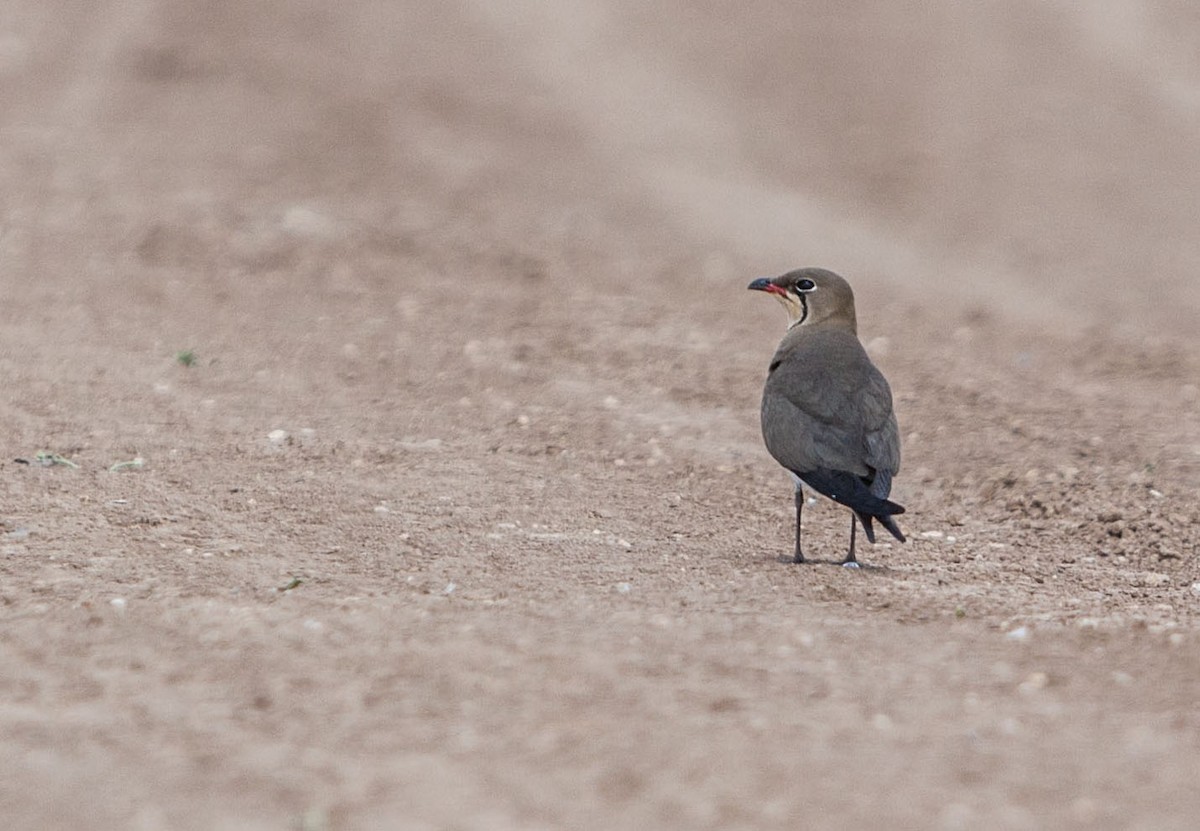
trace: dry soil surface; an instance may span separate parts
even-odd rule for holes
[[[0,18],[0,807],[5,829],[210,829],[1195,828],[1200,811],[1200,354],[1200,10],[1185,3],[606,2],[53,2],[10,0]],[[767,361],[785,327],[781,309],[745,284],[802,264],[838,269],[857,287],[861,335],[894,388],[906,453],[895,491],[911,541],[864,548],[872,569],[788,565],[791,485],[760,444],[756,408]],[[834,560],[846,545],[846,511],[823,502],[804,515],[811,550]]]

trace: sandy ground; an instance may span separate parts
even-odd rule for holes
[[[1192,829],[1200,812],[1200,442],[1200,11],[1185,3],[862,3],[630,3],[155,2],[11,2],[0,17],[0,471],[0,811],[5,829],[54,829],[1055,828]],[[745,284],[802,264],[833,267],[857,287],[861,335],[894,387],[906,454],[895,492],[911,542],[866,548],[871,570],[789,565],[790,483],[760,445],[756,411],[766,363],[785,326],[781,309]],[[846,543],[845,511],[823,503],[804,515],[812,552],[836,558]]]

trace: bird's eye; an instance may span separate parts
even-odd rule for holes
[[[816,288],[814,281],[806,278],[797,282],[796,289],[799,292],[806,292],[811,291]]]

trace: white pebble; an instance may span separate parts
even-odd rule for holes
[[[444,594],[449,595],[455,591],[457,587],[454,582],[448,583],[443,591]]]
[[[127,605],[126,599],[122,597],[115,597],[110,600],[110,605],[115,609],[119,611],[124,611]]]
[[[320,631],[324,628],[321,622],[314,619],[306,619],[303,623],[304,628],[310,631]]]
[[[280,221],[280,227],[286,232],[297,236],[310,237],[324,236],[330,234],[335,228],[335,223],[327,216],[311,206],[299,204],[289,207],[284,213]]]
[[[1140,585],[1152,588],[1157,588],[1169,586],[1171,582],[1170,576],[1165,574],[1152,572],[1146,572],[1134,576],[1134,585]]]
[[[1028,639],[1030,633],[1028,627],[1024,626],[1020,626],[1006,633],[1006,638],[1017,641],[1023,641]]]
[[[407,437],[398,444],[400,448],[407,451],[426,452],[435,452],[441,450],[443,443],[441,439],[435,438],[420,440]]]
[[[920,536],[927,539],[940,539],[944,537],[943,532],[934,530],[932,531],[926,531],[921,533]]]
[[[872,357],[884,357],[888,355],[890,350],[890,340],[885,336],[879,336],[870,340],[866,345],[866,349]]]
[[[286,441],[289,435],[287,431],[282,429],[276,429],[267,434],[268,440],[273,444],[277,445]]]
[[[1048,676],[1042,672],[1033,672],[1026,679],[1018,685],[1018,691],[1024,694],[1030,694],[1045,688],[1048,683]]]
[[[1191,585],[1191,590],[1194,595],[1200,596],[1200,582],[1196,582]]]
[[[624,582],[616,584],[615,588],[618,593],[624,594],[628,594],[631,590],[631,584],[627,582]]]

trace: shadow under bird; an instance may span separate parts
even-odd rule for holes
[[[794,561],[806,562],[801,545],[801,514],[804,501],[803,485],[852,510],[850,544],[842,565],[856,568],[855,533],[859,521],[869,542],[875,543],[873,521],[877,521],[899,542],[906,539],[893,517],[906,509],[888,498],[894,476],[900,469],[900,440],[889,384],[871,361],[858,337],[853,293],[845,279],[826,269],[804,268],[773,278],[757,278],[747,288],[767,292],[779,300],[789,314],[788,330],[770,362],[761,408],[762,431],[767,450],[791,474],[795,484],[796,531]]]

